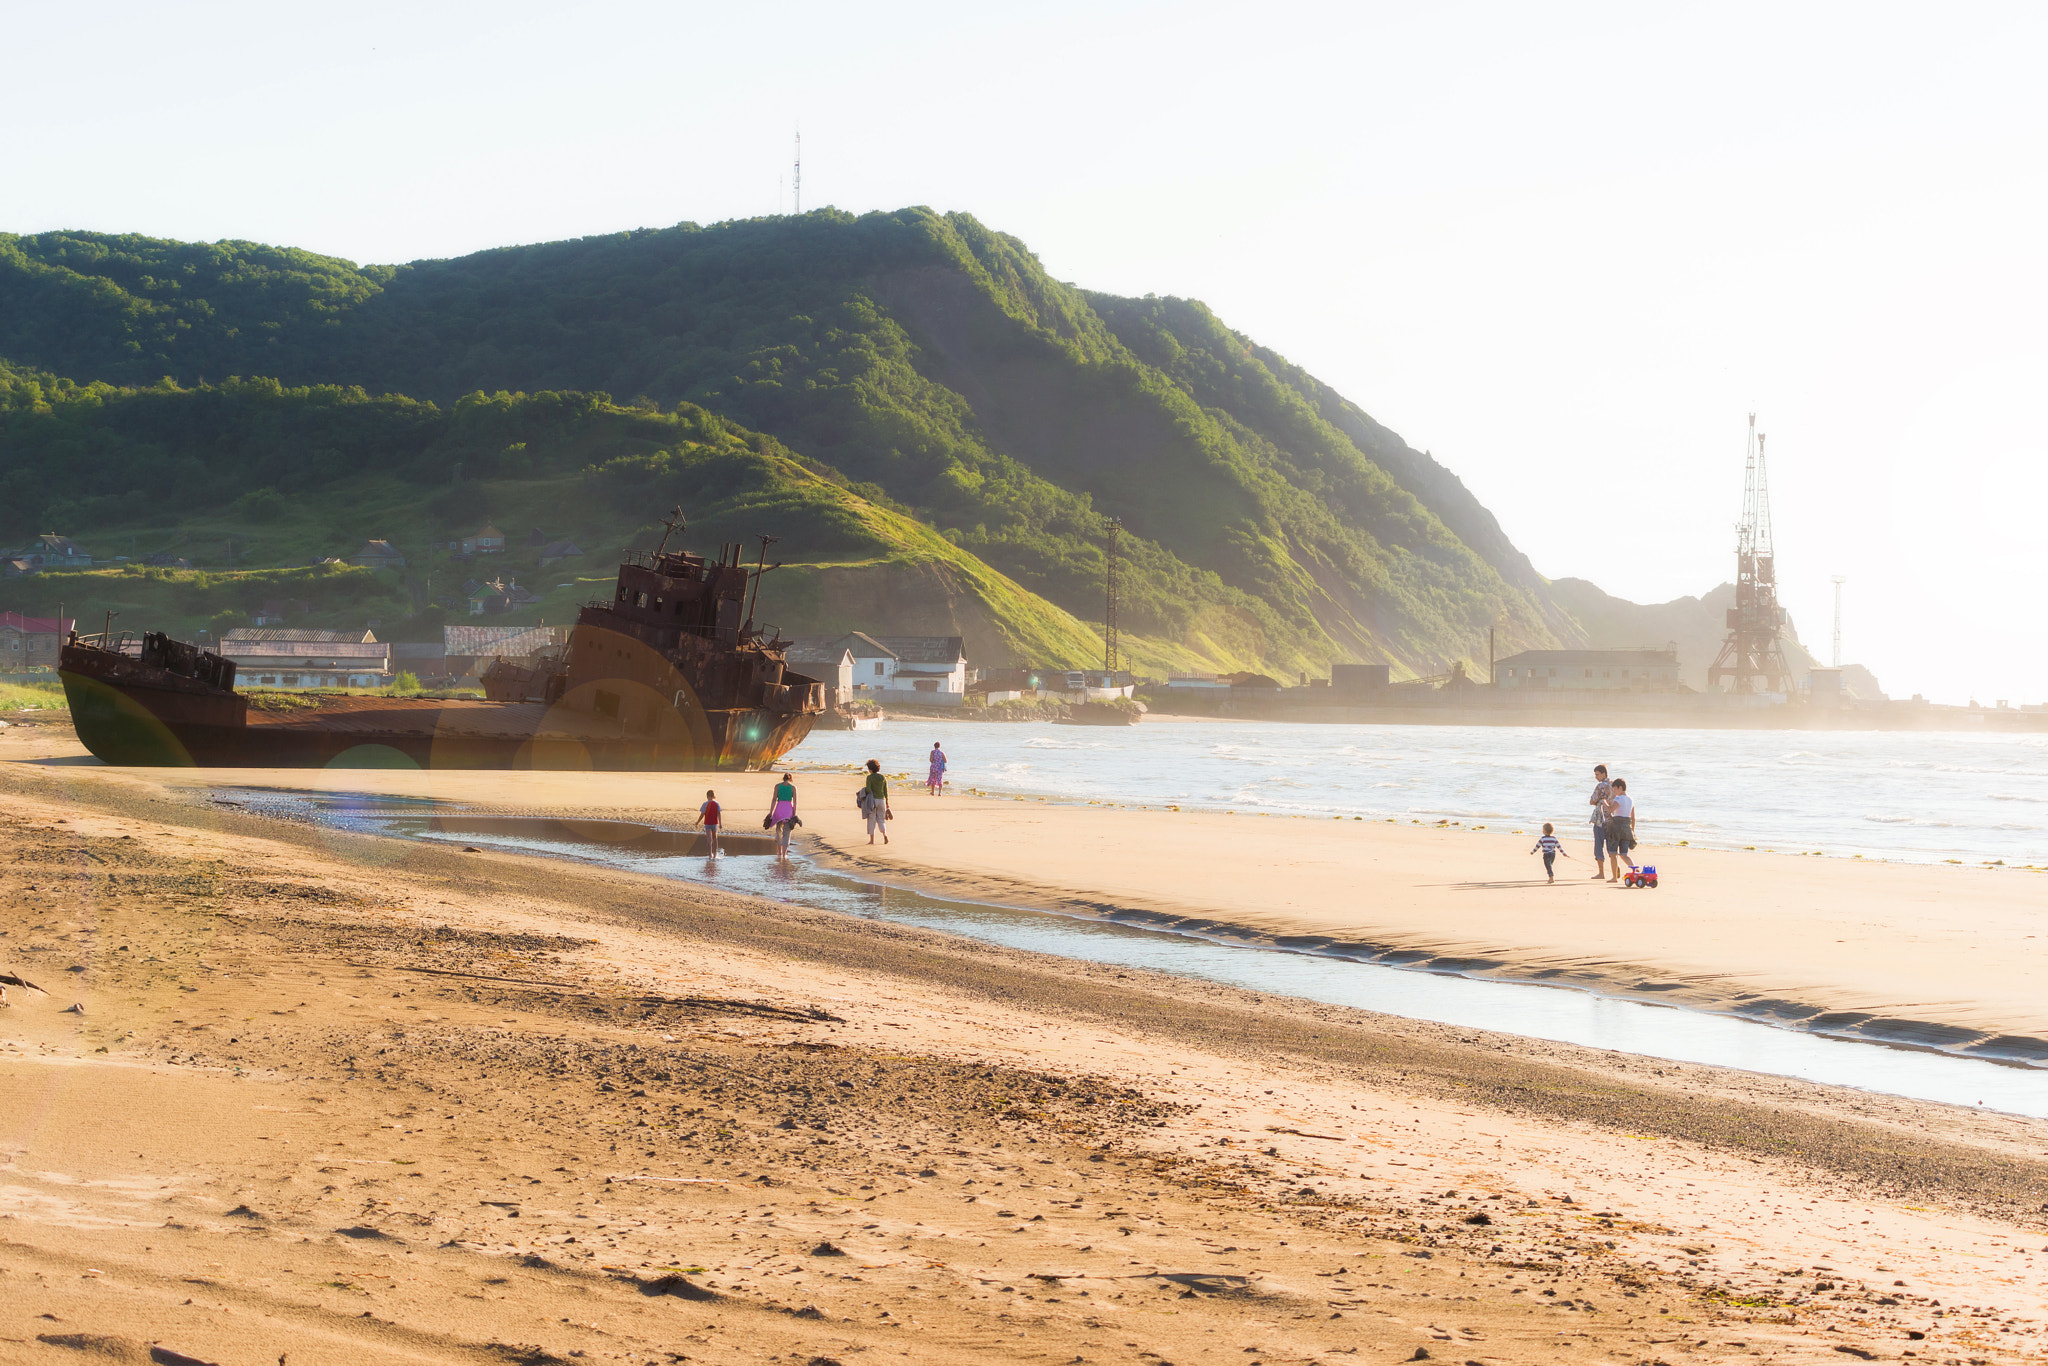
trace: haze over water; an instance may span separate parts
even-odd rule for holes
[[[1947,733],[1738,732],[1705,730],[1325,725],[1258,722],[1152,722],[1128,728],[890,720],[880,732],[816,732],[789,757],[799,767],[827,768],[878,757],[897,781],[899,814],[914,817],[927,753],[934,738],[948,749],[950,782],[960,791],[1307,816],[1458,822],[1536,834],[1547,819],[1567,838],[1584,837],[1591,766],[1601,761],[1630,782],[1648,862],[1681,839],[1701,847],[1766,849],[1912,861],[2048,865],[2048,735],[1990,737]],[[824,780],[812,777],[806,796],[815,803]]]

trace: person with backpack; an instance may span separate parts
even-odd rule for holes
[[[1614,779],[1606,805],[1607,821],[1606,839],[1612,873],[1608,881],[1617,882],[1621,879],[1620,866],[1624,861],[1632,871],[1638,867],[1629,853],[1637,842],[1635,835],[1635,806],[1625,779]]]
[[[870,844],[875,843],[875,837],[878,832],[884,845],[890,842],[885,823],[894,815],[889,809],[887,781],[876,758],[866,761],[867,774],[857,800],[866,820]]]
[[[721,820],[721,809],[716,797],[715,791],[707,790],[705,802],[701,805],[696,824],[702,825],[706,832],[709,858],[715,859],[719,856],[718,839]]]

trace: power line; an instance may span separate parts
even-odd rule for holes
[[[1106,672],[1113,674],[1120,669],[1120,633],[1118,620],[1120,592],[1120,544],[1121,518],[1112,517],[1107,520],[1106,535],[1105,614],[1104,639],[1104,667]],[[1112,678],[1109,685],[1115,686]]]

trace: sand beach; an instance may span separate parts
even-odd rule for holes
[[[0,969],[41,988],[10,987],[0,1059],[14,1102],[0,1131],[0,1361],[938,1362],[2026,1361],[2048,1357],[2048,1122],[1426,1023],[1014,950],[592,864],[336,831],[222,804],[228,787],[375,791],[503,810],[686,822],[707,783],[665,776],[110,770],[84,759],[60,721],[0,732],[0,819],[10,835]],[[1568,875],[1546,888],[1524,834],[897,794],[898,842],[872,850],[858,830],[850,775],[806,774],[800,784],[810,850],[869,876],[1014,904],[1147,917],[1249,939],[1365,944],[1726,1010],[1763,1000],[1993,1038],[2043,1038],[2036,874],[1657,849],[1664,887],[1633,894]],[[714,780],[735,820],[766,805],[768,774]]]

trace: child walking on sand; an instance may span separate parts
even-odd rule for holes
[[[707,790],[705,802],[700,806],[700,810],[696,823],[704,826],[706,831],[709,857],[715,859],[719,856],[718,845],[719,830],[721,819],[721,809],[716,797],[715,791]]]
[[[1543,826],[1542,834],[1530,852],[1534,853],[1540,850],[1542,854],[1548,882],[1555,883],[1554,862],[1558,855],[1564,852],[1561,842],[1554,834],[1554,825],[1547,821]]]

